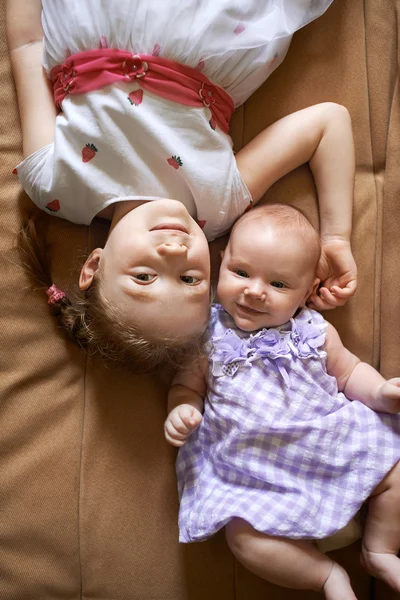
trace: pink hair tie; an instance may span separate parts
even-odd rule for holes
[[[53,305],[58,302],[65,297],[65,293],[61,290],[58,289],[55,285],[56,284],[52,284],[46,291],[46,293],[48,297],[48,304]]]

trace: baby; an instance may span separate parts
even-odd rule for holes
[[[212,306],[206,357],[175,376],[169,395],[169,414],[165,424],[165,436],[172,445],[183,446],[178,453],[177,470],[180,499],[180,542],[202,541],[225,526],[227,541],[238,560],[257,575],[282,586],[323,591],[327,600],[355,600],[348,576],[338,564],[318,550],[313,541],[335,534],[350,521],[365,500],[370,498],[363,540],[361,561],[369,573],[382,579],[400,593],[400,560],[396,557],[400,546],[400,417],[400,377],[387,381],[374,369],[344,347],[335,329],[306,304],[320,282],[315,275],[320,255],[320,241],[317,232],[299,210],[283,205],[267,205],[246,213],[235,225],[223,255],[217,291],[220,303]]]

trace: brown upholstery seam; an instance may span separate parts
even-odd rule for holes
[[[81,518],[82,494],[83,464],[84,441],[85,429],[86,404],[87,384],[88,358],[87,352],[85,352],[83,378],[83,390],[82,413],[82,418],[81,437],[80,442],[81,446],[80,451],[79,472],[78,483],[78,503],[77,520],[78,542],[79,583],[79,600],[83,600],[83,579],[82,556]],[[90,229],[88,226],[87,231],[87,236],[86,247],[89,247],[90,239]]]
[[[366,14],[366,5],[368,0],[364,0],[363,5],[363,18],[364,40],[366,83],[366,94],[368,106],[371,157],[371,161],[373,173],[375,189],[375,197],[377,217],[375,225],[374,282],[373,299],[372,334],[372,363],[378,371],[380,367],[380,332],[379,330],[381,318],[380,294],[376,284],[378,270],[382,272],[382,253],[378,243],[379,237],[379,233],[382,222],[382,206],[379,206],[379,197],[376,171],[373,147],[371,103],[370,101],[371,95],[370,83],[368,65],[368,56],[366,24],[367,19]]]
[[[398,134],[399,110],[398,104],[400,91],[399,82],[400,52],[399,44],[400,34],[400,2],[392,0],[395,17],[396,44],[395,53],[397,70],[391,98],[386,144],[387,148],[385,156],[385,182],[387,186],[383,190],[382,213],[382,231],[385,231],[385,237],[382,241],[382,280],[380,289],[382,309],[381,314],[381,365],[385,376],[397,376],[398,370],[398,361],[391,361],[389,357],[393,354],[393,350],[398,348],[398,342],[391,339],[388,333],[387,323],[392,314],[399,314],[393,299],[385,303],[387,291],[383,287],[390,277],[390,264],[398,264],[397,257],[391,255],[391,261],[388,260],[388,255],[383,253],[392,245],[388,241],[392,241],[393,229],[390,225],[397,216],[397,212],[394,216],[393,211],[398,203],[397,188],[393,189],[394,180],[398,180],[398,169],[394,165],[398,166],[398,159],[394,148],[398,146]],[[398,297],[397,288],[394,293]]]

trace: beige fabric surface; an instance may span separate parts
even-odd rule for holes
[[[311,592],[285,590],[262,581],[237,564],[228,550],[222,532],[207,542],[185,546],[177,544],[177,500],[174,468],[175,450],[164,442],[162,427],[166,412],[166,385],[155,377],[135,376],[88,363],[84,354],[64,337],[50,314],[42,293],[31,289],[14,247],[22,213],[30,204],[11,172],[21,155],[21,141],[16,101],[4,39],[4,0],[1,0],[0,173],[0,341],[0,600],[204,600],[303,600],[322,597]],[[399,3],[394,0],[336,0],[324,16],[296,34],[284,63],[235,116],[232,129],[237,149],[275,119],[301,107],[327,100],[343,103],[351,111],[356,145],[357,170],[354,221],[354,250],[360,273],[359,291],[346,307],[325,315],[336,325],[349,348],[389,377],[399,374],[400,352],[398,337],[400,314],[399,251],[400,243],[399,164],[400,115],[397,83]],[[88,229],[45,216],[53,244],[54,280],[60,287],[68,287],[83,253],[105,239],[105,227],[100,221]],[[266,195],[266,200],[287,201],[307,209],[314,220],[317,214],[314,185],[308,167],[303,167],[276,184]],[[371,579],[359,568],[357,543],[332,554],[349,570],[358,599],[368,600]],[[395,597],[382,583],[375,584],[375,600],[388,600]],[[214,246],[214,265],[221,241]]]

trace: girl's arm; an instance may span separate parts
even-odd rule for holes
[[[267,128],[236,154],[237,166],[256,204],[268,189],[279,179],[294,169],[305,163],[309,163],[316,183],[319,205],[322,252],[318,275],[324,285],[319,291],[319,296],[315,295],[311,298],[311,303],[320,310],[344,304],[350,296],[354,294],[357,284],[357,271],[351,250],[350,241],[352,218],[355,165],[354,147],[350,115],[345,107],[333,103],[322,103],[296,112],[281,119]]]
[[[165,422],[164,428],[165,436],[168,442],[175,446],[182,446],[190,435],[201,424],[204,399],[206,392],[206,384],[205,375],[207,367],[207,359],[203,358],[183,370],[175,376],[170,389],[168,397],[168,416]]]
[[[325,347],[327,354],[327,372],[336,378],[339,391],[343,391],[348,399],[362,402],[374,411],[381,412],[396,413],[400,411],[400,378],[395,378],[387,381],[372,367],[366,363],[360,361],[357,357],[344,347],[336,330],[332,325],[328,324]]]
[[[7,0],[6,11],[6,30],[11,63],[17,92],[23,139],[23,153],[25,157],[52,142],[54,138],[55,120],[57,112],[54,102],[51,85],[41,65],[42,55],[42,42],[43,32],[41,24],[41,0]]]

